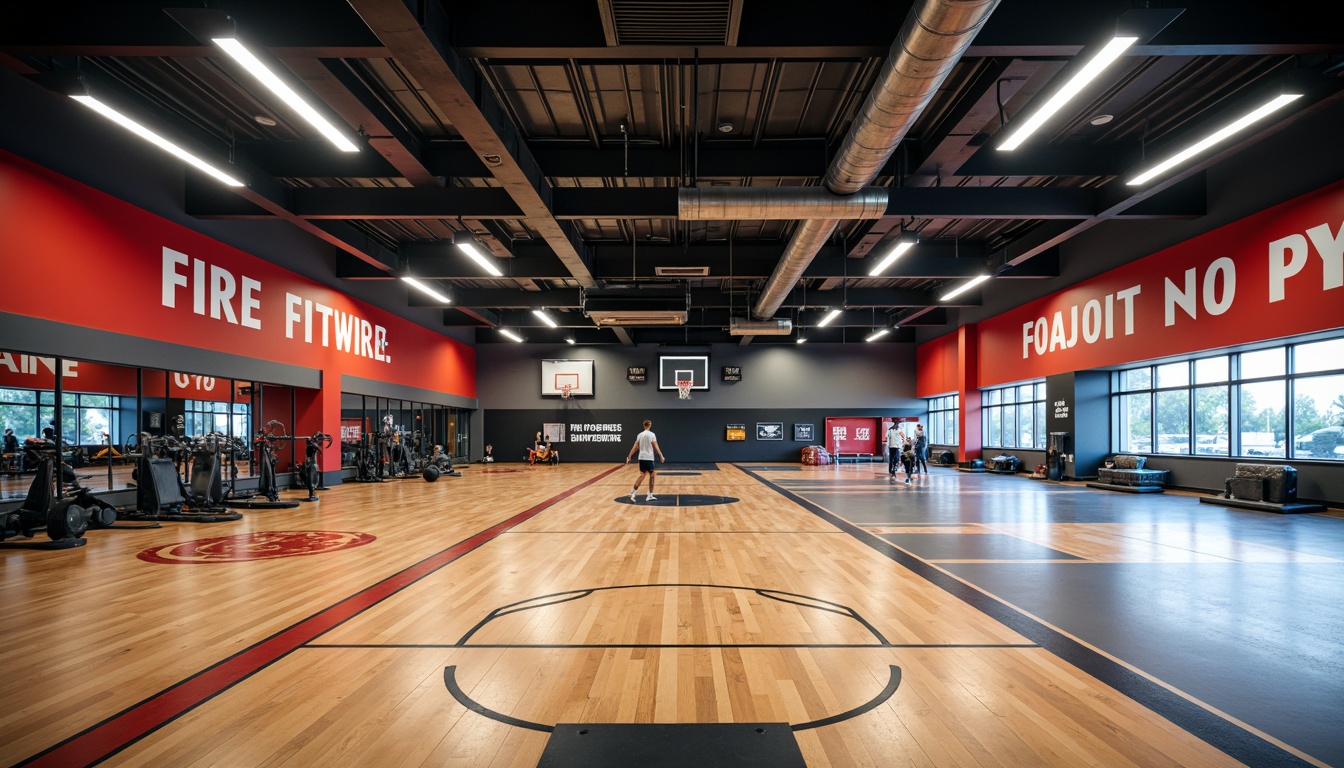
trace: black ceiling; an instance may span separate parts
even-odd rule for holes
[[[127,107],[244,172],[249,185],[237,191],[191,172],[187,181],[187,213],[204,218],[282,218],[340,248],[338,277],[357,281],[417,275],[453,298],[443,324],[477,326],[479,342],[501,341],[496,326],[518,329],[529,341],[604,343],[728,341],[729,318],[747,316],[798,221],[684,221],[677,216],[679,187],[816,187],[872,85],[912,4],[861,0],[426,0],[241,0],[211,5],[231,15],[240,33],[265,50],[365,144],[358,154],[339,153],[183,26],[162,2],[9,3],[0,12],[0,63],[28,75],[77,70]],[[1002,0],[871,185],[889,188],[885,217],[842,222],[775,313],[818,342],[898,324],[890,340],[911,340],[910,326],[947,323],[946,306],[977,305],[982,291],[1011,290],[1012,282],[1058,276],[1058,245],[1103,220],[1199,217],[1206,198],[1203,168],[1339,97],[1343,37],[1309,4],[1208,0],[1162,6],[1184,8],[1166,28],[1108,69],[1021,151],[994,153],[995,134],[1051,92],[1076,54],[1109,33],[1132,2],[1106,0]],[[1311,78],[1309,99],[1146,187],[1128,187],[1121,178],[1149,158],[1189,141],[1288,78]],[[690,303],[686,327],[600,329],[581,311],[584,290],[612,286],[681,286]],[[489,277],[451,246],[453,234],[468,229],[494,253],[505,278]],[[904,229],[918,231],[922,242],[879,278],[866,276],[874,261]],[[951,303],[938,301],[947,288],[984,271],[997,277]],[[706,276],[668,278],[659,268],[708,267]],[[847,310],[825,329],[814,326],[828,307]],[[531,311],[544,308],[562,327],[548,329]],[[434,301],[408,290],[408,303],[425,307]],[[756,343],[788,343],[792,336],[756,336]]]

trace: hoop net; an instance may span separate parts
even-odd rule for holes
[[[690,380],[677,380],[676,385],[679,392],[679,399],[691,399],[691,388],[694,382]]]
[[[570,385],[563,384],[558,386],[562,399],[567,399],[570,397],[571,391],[574,387]]]

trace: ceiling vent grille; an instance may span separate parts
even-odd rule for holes
[[[732,0],[609,0],[618,45],[724,45],[729,43],[729,30],[732,13]]]
[[[708,277],[711,269],[707,266],[687,266],[677,267],[659,266],[654,268],[656,276],[681,278],[698,277]]]

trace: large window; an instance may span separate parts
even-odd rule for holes
[[[952,446],[959,445],[958,430],[959,395],[954,394],[929,399],[929,441],[931,445]]]
[[[1125,452],[1185,455],[1344,460],[1344,337],[1124,370],[1116,373],[1112,407],[1117,417],[1116,449]]]
[[[1032,382],[1008,387],[983,390],[982,398],[983,445],[987,448],[1009,448],[1044,449],[1046,442],[1045,419],[1045,382]]]

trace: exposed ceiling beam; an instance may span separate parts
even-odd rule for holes
[[[423,3],[416,14],[401,0],[351,0],[350,4],[400,64],[482,160],[525,215],[524,221],[553,248],[574,279],[582,285],[596,284],[576,246],[574,232],[555,219],[549,206],[550,190],[542,179],[541,171],[507,114],[468,62],[463,61],[448,44],[449,22],[440,3]]]
[[[429,187],[308,187],[289,190],[290,213],[308,219],[360,220],[481,219],[531,219],[513,191],[497,187]],[[1095,188],[1035,187],[964,187],[888,188],[887,216],[897,219],[906,217],[966,219],[1088,219],[1103,211],[1102,194]],[[677,189],[671,188],[557,188],[549,190],[554,214],[552,221],[608,219],[677,219]],[[246,209],[207,189],[191,191],[188,213],[201,219],[267,218],[270,214],[263,210]],[[1182,217],[1186,209],[1165,213],[1156,200],[1150,207],[1150,217]],[[220,200],[218,208],[211,205],[211,200]]]
[[[780,306],[790,309],[828,306],[842,302],[848,307],[869,309],[918,308],[929,306],[979,306],[979,296],[958,297],[952,303],[939,303],[938,298],[942,291],[888,288],[850,288],[842,293],[793,290]],[[579,309],[583,306],[579,289],[564,289],[530,292],[483,288],[457,288],[452,290],[453,308],[476,307],[519,310],[542,309]],[[742,296],[735,296],[715,288],[691,288],[689,292],[690,305],[694,311],[705,309],[738,309],[737,314],[745,316],[747,305]],[[445,305],[418,293],[409,293],[408,304],[413,307],[445,307]],[[542,322],[529,313],[527,323]],[[558,321],[566,315],[558,313],[552,317]],[[591,325],[586,318],[578,325]]]

